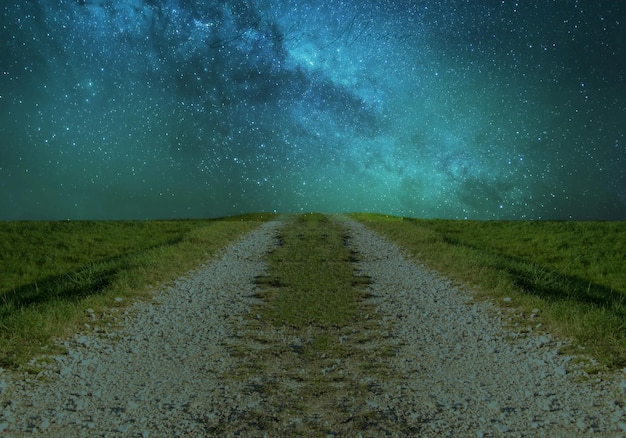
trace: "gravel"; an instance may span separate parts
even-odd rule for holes
[[[221,258],[198,268],[157,293],[153,303],[137,303],[115,316],[122,328],[95,325],[63,343],[69,354],[37,361],[45,369],[37,376],[0,370],[0,434],[4,436],[214,436],[226,423],[233,424],[266,403],[261,393],[229,376],[238,369],[238,360],[231,349],[245,333],[251,305],[256,304],[254,278],[266,272],[265,255],[276,244],[281,222],[270,222],[225,249]],[[400,377],[378,383],[363,409],[383,411],[380,418],[393,419],[395,426],[387,434],[427,436],[626,436],[626,418],[623,410],[626,386],[623,373],[589,376],[568,356],[558,353],[564,343],[538,330],[523,333],[507,327],[507,313],[486,302],[474,302],[470,291],[456,285],[405,256],[400,249],[358,223],[344,219],[348,244],[358,255],[355,269],[371,278],[368,302],[375,307],[385,345],[395,351],[387,365]],[[362,431],[364,437],[384,434],[385,428],[370,428],[377,433]],[[248,424],[245,435],[264,436]]]
[[[626,420],[624,416],[625,383],[623,374],[590,377],[566,355],[558,354],[564,342],[555,340],[547,333],[514,331],[508,328],[506,312],[498,310],[488,302],[473,302],[471,291],[453,285],[450,281],[405,256],[403,251],[358,223],[347,221],[351,245],[359,254],[358,271],[373,278],[368,290],[374,297],[369,300],[376,306],[382,321],[393,320],[392,337],[397,345],[397,353],[392,366],[405,377],[402,386],[403,398],[391,398],[395,410],[403,414],[404,421],[422,436],[590,436],[625,436]]]
[[[254,277],[263,273],[265,268],[264,256],[274,243],[279,222],[269,222],[226,249],[220,259],[191,272],[157,294],[154,303],[138,303],[116,318],[124,325],[121,330],[99,328],[95,331],[79,334],[63,345],[69,350],[67,355],[59,356],[37,377],[0,375],[0,399],[3,407],[0,417],[0,432],[12,437],[27,434],[31,436],[200,436],[210,434],[213,427],[229,419],[224,405],[239,404],[238,398],[242,389],[235,384],[224,385],[222,375],[235,366],[224,344],[225,340],[237,336],[237,327],[254,299]]]

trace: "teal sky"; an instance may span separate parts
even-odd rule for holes
[[[123,219],[213,217],[253,211],[370,211],[416,217],[487,219],[626,219],[626,7],[619,1],[357,1],[249,1],[53,0],[10,1],[0,5],[0,219]]]

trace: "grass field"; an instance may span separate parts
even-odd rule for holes
[[[100,314],[108,308],[125,305],[138,297],[148,297],[150,287],[175,278],[213,256],[217,251],[238,236],[250,231],[273,215],[257,214],[210,220],[93,222],[89,221],[57,222],[0,222],[0,366],[10,367],[23,365],[36,354],[50,351],[53,339],[72,333],[88,322],[87,313]]]
[[[409,251],[415,258],[456,281],[476,288],[479,295],[495,298],[496,303],[517,308],[522,318],[535,325],[539,322],[552,333],[575,341],[576,351],[583,350],[610,368],[626,367],[626,222],[500,221],[419,220],[372,214],[353,214],[352,216]],[[530,318],[533,309],[540,309],[539,318]]]
[[[353,214],[352,216],[405,248],[417,259],[445,275],[476,290],[478,296],[493,297],[496,303],[514,308],[521,317],[519,324],[538,325],[557,335],[575,340],[576,351],[586,351],[607,367],[626,367],[626,222],[451,221],[410,219],[372,214]],[[0,366],[11,367],[21,366],[36,354],[52,352],[53,340],[75,332],[90,321],[86,309],[101,316],[108,308],[123,306],[137,298],[149,296],[149,288],[173,279],[208,259],[227,243],[258,226],[259,222],[275,216],[260,214],[212,220],[102,222],[0,222]],[[344,324],[352,318],[359,292],[353,286],[364,280],[354,277],[345,258],[351,257],[326,216],[313,214],[298,217],[283,230],[284,247],[270,255],[271,276],[259,279],[260,284],[273,285],[288,284],[296,293],[277,299],[267,296],[271,304],[264,311],[276,324],[297,327],[313,324],[324,330]],[[323,270],[302,271],[303,263],[311,267],[321,261],[340,270],[331,274]],[[281,287],[268,290],[268,294],[280,294]],[[319,336],[320,347],[328,337],[328,333]],[[541,309],[536,319],[532,309]]]

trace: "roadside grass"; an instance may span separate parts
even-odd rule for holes
[[[588,354],[604,366],[614,369],[626,365],[626,222],[500,221],[468,221],[411,219],[374,214],[355,213],[350,216],[385,236],[407,250],[417,259],[452,279],[476,289],[479,296],[495,298],[496,304],[517,309],[517,313],[530,325],[542,324],[545,329],[558,336],[574,340],[573,348],[563,352]],[[540,309],[539,315],[533,313],[533,309]]]
[[[79,331],[86,324],[93,324],[96,316],[100,319],[111,308],[124,306],[137,299],[149,299],[151,287],[172,280],[210,258],[221,248],[237,237],[259,226],[260,222],[273,218],[271,214],[255,214],[208,220],[138,221],[10,222],[0,222],[0,366],[14,368],[26,365],[30,359],[40,354],[59,353],[53,341]]]

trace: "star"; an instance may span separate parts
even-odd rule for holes
[[[255,0],[249,1],[119,1],[76,0],[51,5],[44,1],[14,2],[3,6],[0,24],[0,219],[215,217],[251,211],[376,211],[395,215],[467,219],[626,219],[626,141],[623,127],[626,111],[624,14],[619,4],[583,4],[573,1],[549,2],[539,10],[531,3],[412,2]]]

